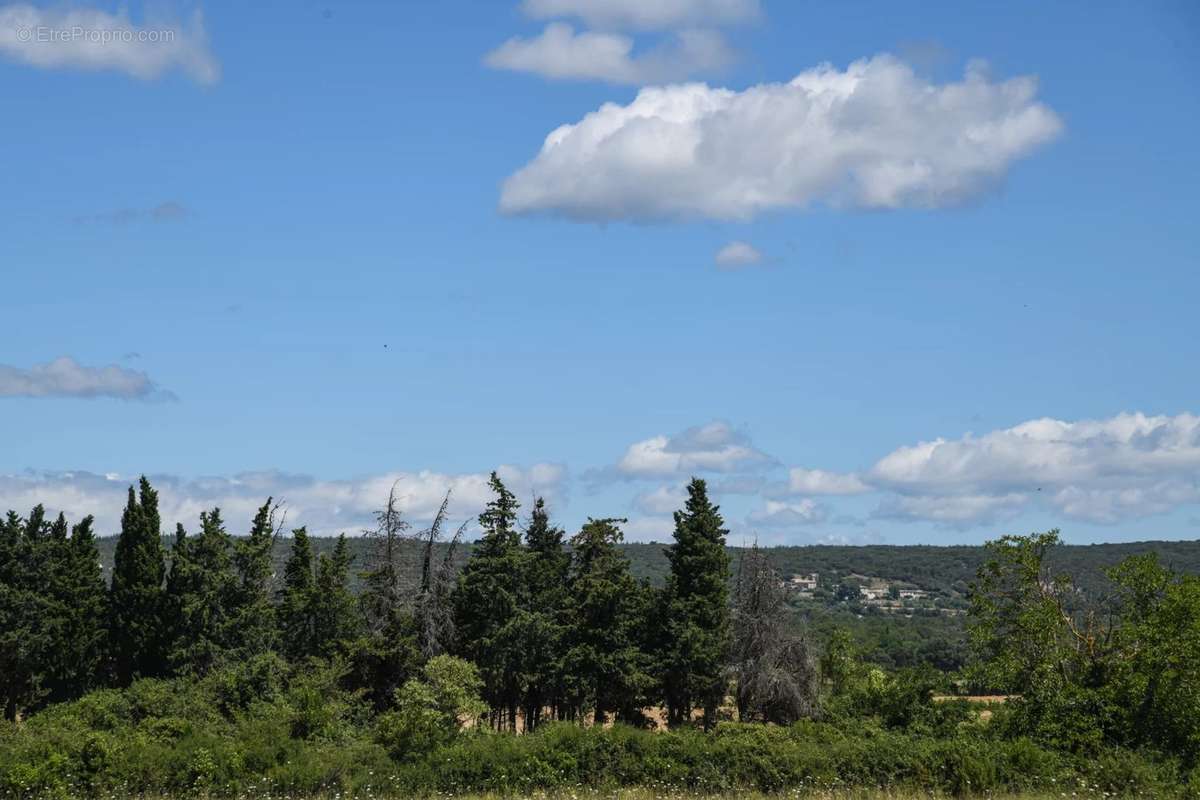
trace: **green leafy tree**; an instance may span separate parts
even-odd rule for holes
[[[117,685],[127,685],[136,677],[160,676],[166,673],[163,609],[165,568],[157,493],[143,475],[136,493],[130,486],[115,551],[112,578],[108,598],[107,628],[109,633],[108,648]]]
[[[377,739],[398,759],[415,758],[451,741],[465,726],[474,725],[487,710],[487,704],[478,696],[483,684],[475,664],[448,655],[439,655],[428,661],[422,670],[422,678],[409,679],[396,693],[396,710],[382,714],[377,724]]]
[[[1107,573],[1118,589],[1120,624],[1111,637],[1114,655],[1106,671],[1113,688],[1113,707],[1122,710],[1113,727],[1111,738],[1130,747],[1148,744],[1185,759],[1191,765],[1200,761],[1200,652],[1200,576],[1176,574],[1160,565],[1154,553],[1127,559]]]
[[[679,725],[689,720],[694,707],[703,708],[703,723],[706,730],[715,725],[717,709],[725,698],[727,689],[726,669],[731,641],[728,580],[730,568],[725,546],[727,532],[718,508],[709,501],[705,481],[694,477],[687,487],[688,497],[684,510],[675,512],[674,543],[666,550],[670,571],[665,591],[666,602],[660,669],[670,725]]]
[[[840,695],[849,692],[865,676],[866,668],[861,659],[861,654],[850,633],[844,628],[836,628],[831,632],[820,660],[820,666],[822,677],[829,685],[833,695]]]
[[[989,555],[972,587],[969,629],[975,661],[972,670],[973,681],[991,690],[1019,695],[1007,704],[1005,720],[1016,732],[1031,735],[1046,743],[1064,749],[1093,752],[1102,746],[1107,722],[1114,712],[1106,693],[1106,664],[1112,656],[1110,626],[1098,615],[1099,608],[1077,589],[1069,574],[1050,572],[1049,556],[1059,543],[1058,530],[1026,536],[1006,536],[987,544]]]
[[[491,720],[494,727],[516,729],[517,715],[524,689],[521,668],[521,635],[524,628],[518,614],[525,605],[526,588],[523,577],[524,555],[516,522],[519,504],[494,471],[489,479],[494,496],[479,517],[482,533],[461,573],[454,599],[454,618],[460,653],[479,666],[484,683],[483,695],[491,710]]]

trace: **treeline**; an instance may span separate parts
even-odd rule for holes
[[[428,529],[412,532],[392,496],[379,514],[363,564],[355,564],[346,538],[339,538],[333,551],[315,556],[304,527],[292,531],[289,555],[277,579],[271,553],[281,534],[281,516],[269,498],[257,512],[246,536],[232,537],[218,508],[202,513],[195,534],[178,525],[171,548],[163,547],[157,493],[145,478],[128,494],[108,587],[103,581],[90,516],[69,528],[64,516],[49,521],[40,506],[23,519],[11,511],[0,528],[0,676],[5,718],[12,720],[102,686],[126,687],[137,679],[204,675],[275,652],[294,664],[335,659],[347,665],[346,688],[364,692],[378,712],[394,706],[397,692],[438,655],[459,656],[478,670],[487,723],[497,729],[532,730],[546,720],[616,720],[642,726],[650,724],[647,709],[661,707],[670,726],[698,719],[706,730],[715,724],[730,687],[731,663],[742,717],[788,722],[816,712],[818,690],[808,645],[785,630],[786,609],[778,577],[758,550],[745,558],[732,592],[724,523],[702,480],[692,480],[686,505],[675,516],[674,541],[665,551],[671,569],[662,587],[635,579],[621,546],[621,518],[590,519],[572,538],[552,522],[540,498],[522,531],[515,497],[493,473],[493,498],[478,518],[482,533],[461,569],[455,568],[460,531],[445,531],[447,500]]]

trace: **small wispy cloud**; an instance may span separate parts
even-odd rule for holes
[[[210,85],[220,80],[220,65],[210,49],[201,12],[194,13],[189,22],[144,20],[140,25],[133,22],[126,11],[111,14],[97,9],[80,7],[63,9],[38,8],[26,2],[0,6],[0,57],[37,68],[120,72],[140,80],[154,80],[173,70],[180,70],[196,83]]]
[[[576,31],[569,24],[558,22],[547,25],[541,35],[531,38],[513,37],[485,56],[484,63],[491,68],[534,74],[552,80],[596,80],[619,84],[640,85],[681,80],[696,74],[717,72],[733,62],[734,54],[722,35],[713,31],[691,30],[678,32],[657,46],[634,55],[634,40],[626,35],[608,32]]]
[[[159,387],[146,373],[113,364],[100,367],[90,367],[64,356],[44,364],[23,368],[0,364],[0,398],[47,398],[58,397],[81,398],[109,398],[144,401],[174,401],[178,398],[172,393]]]
[[[142,221],[161,222],[168,222],[180,220],[188,216],[191,212],[185,205],[173,200],[168,200],[147,208],[123,208],[111,211],[76,216],[71,219],[76,224],[106,224],[123,225]]]
[[[657,30],[705,25],[730,25],[757,21],[762,15],[759,0],[659,0],[655,3],[644,0],[524,0],[520,7],[527,16],[539,19],[566,17],[579,18],[592,27],[607,29]]]
[[[718,250],[714,257],[714,262],[718,268],[731,271],[761,264],[764,259],[763,253],[751,244],[743,241],[731,241]]]
[[[512,37],[483,57],[490,68],[534,74],[550,80],[588,80],[631,85],[645,85],[681,81],[697,75],[717,73],[735,61],[737,55],[719,28],[754,21],[762,15],[758,0],[676,0],[649,2],[642,0],[525,0],[520,7],[526,16],[547,22],[540,35]],[[587,27],[576,32],[575,20]]]

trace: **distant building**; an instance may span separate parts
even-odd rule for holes
[[[794,575],[790,577],[789,584],[790,588],[801,591],[812,591],[816,589],[818,585],[818,573],[813,573],[806,575]]]

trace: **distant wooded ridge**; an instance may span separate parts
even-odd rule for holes
[[[840,577],[856,574],[906,582],[930,591],[963,594],[987,555],[984,546],[882,545],[801,545],[762,548],[782,576],[813,573]],[[1162,564],[1180,573],[1200,574],[1200,540],[1180,541],[1152,541],[1059,546],[1050,556],[1051,568],[1072,574],[1082,589],[1100,592],[1108,583],[1102,571],[1133,555],[1156,552]],[[662,585],[670,567],[664,554],[665,543],[626,543],[619,546],[631,562],[631,571],[636,578],[649,580],[654,586]],[[362,537],[346,539],[353,557],[352,576],[365,565],[370,541]],[[116,536],[96,540],[106,580],[111,569]],[[273,550],[277,571],[280,575],[290,547],[290,538],[280,537]],[[337,539],[333,537],[309,537],[316,554],[332,552]],[[728,546],[735,576],[742,556],[749,548]],[[455,553],[455,562],[461,566],[470,555],[472,543],[464,542]],[[174,537],[163,536],[163,546],[169,552]],[[415,544],[411,566],[417,569]]]

